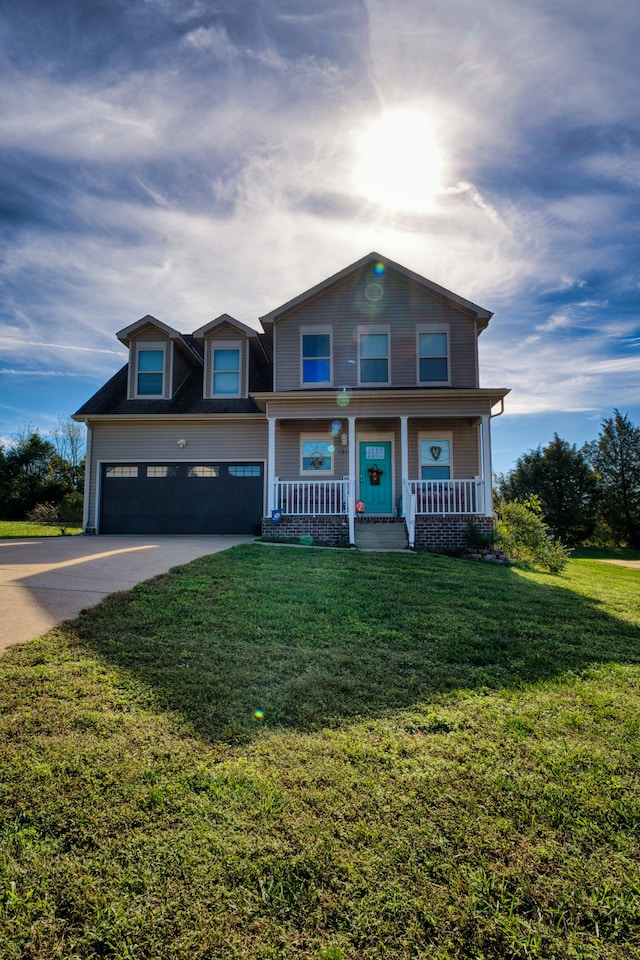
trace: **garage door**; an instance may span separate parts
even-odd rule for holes
[[[108,534],[249,534],[258,532],[263,510],[263,465],[258,463],[125,463],[109,463],[102,468],[100,533]]]

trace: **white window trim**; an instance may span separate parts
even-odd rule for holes
[[[313,432],[299,434],[299,475],[306,478],[312,476],[320,480],[335,477],[336,461],[335,438],[325,433]],[[304,457],[303,452],[303,442],[333,443],[334,449],[332,455],[331,470],[317,470],[313,468],[305,470],[303,464]]]
[[[206,399],[227,398],[236,398],[244,396],[243,387],[244,370],[243,363],[243,341],[214,340],[209,341],[208,352],[208,365]],[[238,393],[215,393],[214,388],[214,354],[217,349],[225,350],[234,349],[239,350],[238,373]]]
[[[454,480],[454,460],[453,431],[419,431],[417,437],[418,444],[417,451],[418,479],[421,479],[422,465],[420,448],[422,442],[431,440],[435,441],[444,440],[448,441],[449,445],[449,456],[450,480]]]
[[[311,389],[333,385],[333,327],[330,325],[301,325],[299,335],[299,352],[300,362],[299,375],[301,388],[307,389]],[[329,335],[329,381],[310,381],[308,382],[304,380],[304,362],[303,343],[305,335],[315,335],[313,334]]]
[[[391,386],[391,331],[390,325],[372,325],[357,328],[357,386],[376,387]],[[386,381],[363,381],[361,378],[361,337],[368,334],[385,334],[387,338],[387,369],[388,375]]]
[[[416,327],[416,383],[422,386],[451,386],[451,357],[450,324],[421,324]],[[443,380],[429,381],[420,379],[420,334],[435,334],[442,333],[446,334],[447,352],[447,379]]]
[[[134,373],[132,387],[132,398],[137,399],[166,399],[168,395],[168,385],[172,379],[172,354],[170,354],[170,363],[171,369],[167,372],[167,347],[171,345],[165,341],[148,341],[144,340],[135,343],[134,352]],[[163,354],[162,375],[162,392],[157,394],[138,393],[138,360],[140,352],[145,350],[161,350]]]

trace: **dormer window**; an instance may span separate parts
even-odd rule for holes
[[[240,358],[241,352],[239,346],[228,345],[220,346],[215,345],[212,350],[212,396],[240,396]]]
[[[136,353],[136,397],[153,398],[164,397],[165,346],[155,344],[144,347],[138,346]]]

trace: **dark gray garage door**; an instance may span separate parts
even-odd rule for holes
[[[101,534],[249,534],[258,532],[263,510],[263,465],[258,463],[125,463],[103,464],[101,491]]]

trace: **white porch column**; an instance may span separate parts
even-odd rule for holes
[[[271,512],[275,507],[275,447],[276,425],[276,419],[268,417],[268,447],[267,470],[267,516],[271,518]]]
[[[482,466],[482,471],[484,491],[484,512],[485,516],[492,516],[493,511],[492,506],[492,473],[490,416],[482,415],[481,440]]]
[[[348,417],[348,461],[349,483],[350,487],[348,499],[348,510],[349,544],[355,544],[355,509],[356,487],[356,464],[357,460],[356,443],[355,417]]]
[[[402,415],[400,419],[401,433],[401,478],[404,491],[404,483],[409,480],[408,465],[408,417]]]

